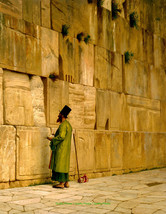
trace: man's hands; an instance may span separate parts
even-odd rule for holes
[[[53,138],[53,136],[48,136],[47,139],[51,141]]]

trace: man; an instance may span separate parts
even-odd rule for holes
[[[57,185],[53,186],[53,187],[58,188],[62,188],[66,187],[67,189],[69,186],[69,182],[68,184],[69,179],[69,175],[70,157],[71,140],[72,134],[72,128],[69,122],[66,120],[67,116],[71,110],[66,104],[63,109],[61,111],[58,116],[57,122],[61,123],[54,136],[55,137],[47,137],[47,139],[51,141],[50,143],[50,147],[52,151],[52,154],[50,162],[50,169],[52,169],[52,180],[61,182]]]

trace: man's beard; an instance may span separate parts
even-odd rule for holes
[[[60,122],[61,124],[62,120],[62,116],[58,116],[57,122]]]

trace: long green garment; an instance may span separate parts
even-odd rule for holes
[[[72,128],[70,124],[66,119],[64,122],[62,122],[55,134],[55,135],[50,144],[50,147],[52,151],[52,155],[50,165],[50,167],[53,171],[63,173],[67,173],[69,172],[70,162],[70,152],[71,144]]]

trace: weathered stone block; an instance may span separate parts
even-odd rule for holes
[[[110,147],[111,155],[110,160],[111,164],[111,168],[116,168],[121,169],[123,165],[123,133],[111,133],[110,137],[111,143],[111,149]]]
[[[26,48],[26,72],[31,74],[40,75],[41,75],[41,40],[30,36],[26,36],[25,40]]]
[[[23,6],[23,19],[27,21],[35,24],[40,25],[40,18],[41,20],[40,13],[40,0],[34,0],[36,1],[30,0],[24,0],[23,3],[22,8]]]
[[[78,157],[79,169],[80,173],[89,172],[93,172],[94,168],[94,131],[78,130],[76,133],[76,139],[77,153]]]
[[[47,76],[47,77],[52,73],[59,75],[59,37],[58,33],[49,29],[45,28],[41,28],[41,46],[42,64],[42,76]]]
[[[73,84],[69,83],[69,106],[70,106],[72,110],[69,116],[69,119],[71,123],[72,127],[80,128],[84,127],[84,104],[85,100],[84,95],[84,87],[83,85]]]
[[[110,134],[105,134],[107,133],[96,131],[98,132],[95,132],[94,144],[95,154],[95,170],[98,171],[109,171],[110,167],[110,154],[111,150],[110,145]]]
[[[162,132],[166,132],[166,101],[161,101],[161,116],[160,120],[161,126],[161,130]]]
[[[2,85],[3,81],[3,71],[0,67],[0,124],[3,124],[3,89]]]
[[[161,42],[162,41],[160,36],[159,38],[157,35],[154,35],[154,45],[153,43],[154,49],[154,64],[155,68],[160,68],[160,67],[162,64],[162,55]]]
[[[139,168],[143,166],[142,151],[142,138],[141,133],[132,132],[126,133],[128,132],[124,133],[123,134],[123,168],[126,169]]]
[[[96,46],[95,49],[95,69],[94,82],[94,86],[98,88],[107,89],[111,89],[111,72],[112,74],[111,65],[111,52],[103,48]]]
[[[144,136],[144,151],[143,149],[144,164],[146,168],[150,168],[162,166],[165,164],[166,150],[166,146],[165,142],[166,138],[165,133],[160,133],[162,134],[156,133],[145,133]]]
[[[154,63],[154,52],[153,47],[154,49],[153,44],[153,34],[145,30],[142,30],[143,36],[143,51],[142,55],[144,59],[148,64],[153,65]]]
[[[41,0],[41,25],[44,27],[50,28],[51,26],[51,24],[50,19],[51,21],[50,14],[51,14],[50,9],[50,0]]]
[[[105,0],[103,3],[102,7],[103,7],[108,10],[111,11],[112,10],[111,6],[111,2],[113,1],[110,0]]]
[[[5,120],[5,124],[20,125],[26,125],[28,126],[33,125],[33,115],[32,102],[30,90],[30,84],[28,75],[24,74],[14,73],[16,72],[5,71],[4,74],[4,94]]]
[[[18,18],[22,18],[22,0],[12,0],[8,1],[0,0],[0,12],[11,15],[12,16],[14,16]]]
[[[59,112],[64,106],[69,104],[69,85],[67,82],[58,80],[54,82],[51,80],[48,81],[48,87],[47,85],[48,90],[47,99],[47,121],[48,125],[57,125],[57,117],[59,113]]]
[[[14,181],[15,179],[15,164],[16,160],[15,153],[15,148],[16,144],[15,143],[16,131],[14,127],[10,126],[0,126],[0,182],[5,182]]]
[[[17,180],[28,179],[32,179],[45,177],[49,176],[49,164],[50,154],[49,141],[46,139],[49,133],[49,129],[47,128],[27,127],[17,127],[17,173],[16,178]]]
[[[122,92],[122,55],[118,54],[119,53],[112,52],[111,61],[111,84],[110,82],[111,86],[111,90],[118,92]]]
[[[143,63],[140,62],[135,60],[133,60],[129,63],[131,64],[125,64],[125,92],[129,94],[141,96],[146,97],[148,96],[148,72],[146,68]]]
[[[97,10],[97,31],[95,44],[98,46],[102,47],[108,50],[113,51],[115,50],[114,37],[114,22],[112,22],[112,18],[111,13],[110,11],[102,7],[98,7]]]
[[[85,85],[93,86],[94,70],[94,46],[90,44],[88,44],[88,45],[83,42],[80,42],[80,44],[77,40],[75,43],[76,44],[75,63],[75,73],[78,73],[79,75],[79,83]]]
[[[73,38],[69,37],[65,38],[60,34],[60,41],[59,54],[59,71],[60,79],[64,80],[69,82],[78,83],[78,79],[79,79],[78,73],[75,73],[74,61],[75,57],[74,55],[75,41]]]
[[[32,78],[30,80],[31,93],[32,99],[33,112],[34,124],[36,126],[46,126],[45,108],[44,107],[44,86],[42,81],[40,77],[38,76],[32,76]]]
[[[93,87],[89,87],[85,86],[84,89],[84,100],[85,98],[84,107],[84,128],[93,129],[94,129],[95,125],[96,113],[95,111],[96,107],[96,89]]]
[[[96,92],[96,129],[105,130],[109,130],[110,120],[109,122],[110,118],[110,104],[111,106],[110,97],[110,93],[108,91],[100,90],[98,89]]]

